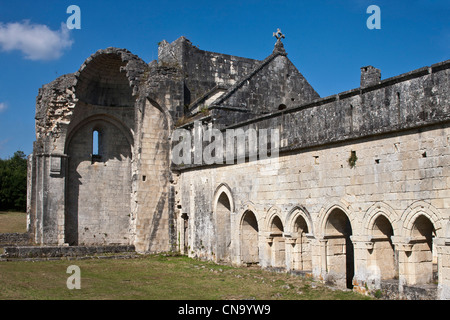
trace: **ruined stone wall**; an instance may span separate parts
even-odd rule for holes
[[[254,69],[258,62],[257,60],[250,59],[200,50],[194,47],[190,47],[185,54],[185,60],[184,69],[186,73],[186,86],[188,90],[188,94],[187,98],[191,98],[186,103],[192,102],[206,93],[216,85],[222,85],[226,87],[232,86],[244,75],[248,74]]]
[[[250,73],[259,62],[258,60],[243,58],[225,54],[217,53],[201,50],[194,46],[190,41],[183,37],[181,37],[170,44],[166,41],[162,41],[159,46],[158,51],[158,63],[163,66],[174,66],[183,70],[185,82],[184,101],[187,107],[196,100],[218,85],[231,86],[244,75]]]
[[[28,233],[0,233],[0,247],[15,245],[29,245],[31,241],[30,237]]]
[[[78,72],[60,77],[39,90],[36,109],[36,141],[29,162],[28,194],[29,230],[34,242],[47,245],[78,244],[133,244],[138,252],[152,252],[176,249],[193,256],[238,264],[252,264],[312,274],[321,279],[360,290],[368,287],[381,288],[380,281],[396,278],[402,287],[419,284],[438,278],[440,297],[450,297],[449,245],[450,241],[448,202],[449,198],[449,84],[450,62],[446,61],[381,81],[381,71],[370,66],[361,68],[361,87],[321,99],[287,57],[280,40],[266,60],[260,61],[199,50],[182,36],[172,43],[162,42],[158,50],[158,60],[147,64],[124,49],[110,48],[99,51],[87,59]],[[279,129],[279,156],[235,164],[201,164],[173,165],[171,134],[181,126],[193,133],[207,128],[251,130]],[[101,136],[98,155],[93,152],[93,134],[96,130]],[[204,128],[193,126],[193,121],[200,118]]]
[[[68,163],[66,190],[65,238],[67,243],[80,245],[101,244],[130,244],[129,238],[131,181],[132,141],[129,130],[100,113],[99,116],[88,117],[88,121],[81,121],[81,127],[77,128],[71,137],[67,147]],[[134,112],[132,108],[120,109],[108,111],[110,117],[114,116],[118,119],[133,119]],[[99,151],[98,155],[93,155],[94,131],[99,132]],[[97,106],[77,106],[77,111],[84,114],[90,114],[83,109],[95,109]]]
[[[67,158],[64,152],[67,130],[77,99],[74,93],[74,87],[76,83],[76,78],[74,74],[69,74],[60,77],[40,88],[36,101],[36,140],[33,144],[33,154],[29,156],[28,164],[27,193],[28,232],[36,243],[62,244],[64,240],[64,221],[65,181]]]
[[[241,265],[242,244],[241,223],[245,211],[250,210],[257,216],[259,232],[259,264],[266,267],[272,266],[271,239],[271,211],[274,207],[283,224],[285,237],[294,232],[293,217],[297,207],[309,225],[308,236],[311,247],[312,265],[309,271],[322,278],[327,272],[335,272],[333,282],[345,276],[345,271],[322,268],[321,242],[326,234],[323,224],[327,214],[335,206],[341,208],[351,221],[353,241],[361,240],[364,246],[359,253],[355,252],[356,276],[365,281],[370,273],[369,260],[384,248],[376,245],[374,253],[364,242],[369,242],[373,226],[368,224],[373,215],[383,213],[389,220],[399,241],[409,237],[409,230],[405,220],[412,208],[418,205],[423,214],[431,219],[438,237],[443,242],[446,221],[450,218],[447,206],[450,174],[448,167],[450,159],[448,144],[449,128],[444,127],[426,131],[374,139],[349,144],[340,144],[333,147],[283,155],[278,159],[253,162],[237,165],[191,170],[182,173],[180,187],[183,211],[189,215],[189,255],[216,260],[218,242],[213,199],[218,186],[225,183],[229,188],[236,208],[231,213],[231,234],[230,261]],[[351,151],[356,151],[358,158],[355,167],[351,168],[348,163]],[[287,251],[285,269],[293,268],[293,258]],[[328,267],[334,263],[328,258]],[[289,243],[285,251],[293,247]],[[426,149],[427,157],[422,156]]]
[[[241,128],[270,129],[279,128],[281,136],[281,148],[287,150],[324,145],[330,143],[412,128],[435,123],[446,121],[449,113],[449,61],[416,70],[406,74],[384,80],[379,84],[365,88],[359,88],[313,101],[313,102],[283,111],[279,111],[228,127],[229,128]]]
[[[148,252],[167,251],[172,249],[171,233],[174,229],[173,208],[171,189],[170,154],[170,137],[172,122],[169,112],[166,108],[146,100],[140,124],[138,146],[139,154],[136,160],[138,168],[132,182],[134,191],[132,195],[135,232],[134,243],[138,252]]]
[[[170,117],[175,122],[179,119],[184,116],[185,112],[184,101],[184,79],[182,70],[178,67],[159,65],[154,61],[153,61],[144,75],[145,82],[141,88],[142,92],[141,96],[142,100],[138,103],[142,111],[142,115],[145,116],[144,106],[148,103],[143,100],[148,100],[152,103],[167,110]],[[138,119],[138,123],[141,123],[142,118]],[[147,131],[151,128],[142,127]]]
[[[134,169],[134,162],[135,101],[138,94],[140,81],[147,65],[127,50],[114,48],[99,51],[89,57],[76,73],[62,76],[41,88],[37,97],[36,114],[36,139],[33,152],[29,160],[28,197],[29,231],[36,243],[49,245],[74,244],[95,244],[116,243],[127,244],[134,240],[131,236],[131,177]],[[93,131],[98,132],[102,140],[99,147],[100,153],[95,155],[93,151]]]
[[[140,61],[127,51],[109,48],[98,52],[89,58],[82,66],[77,74],[75,93],[78,100],[67,127],[64,153],[66,157],[64,217],[64,242],[73,245],[129,244],[134,240],[131,236],[131,178],[133,170],[134,146],[133,132],[136,125],[135,98],[132,94],[137,92],[133,87],[145,69],[141,64],[139,69],[135,67]],[[98,150],[93,149],[94,144],[98,144]],[[94,132],[99,136],[94,138]]]
[[[369,87],[356,89],[284,111],[276,112],[229,128],[280,130],[280,157],[231,165],[195,166],[181,169],[179,187],[181,210],[188,215],[188,253],[192,256],[216,260],[219,246],[216,203],[225,185],[234,207],[230,212],[231,241],[228,251],[230,260],[237,265],[244,262],[242,224],[250,211],[256,216],[258,229],[259,264],[264,267],[280,267],[280,260],[287,271],[299,265],[298,260],[311,262],[311,273],[318,277],[341,285],[364,289],[369,285],[379,286],[384,268],[389,265],[397,264],[386,271],[399,280],[400,284],[417,284],[426,268],[431,268],[431,260],[421,260],[423,248],[427,248],[427,255],[437,256],[441,297],[448,296],[448,280],[446,228],[450,214],[448,210],[450,173],[448,169],[450,160],[448,116],[449,110],[449,61],[379,82]],[[413,229],[418,227],[419,216],[425,217],[432,227],[419,237],[413,235]],[[389,250],[395,263],[379,259],[381,253]],[[299,246],[308,238],[309,249],[299,257]],[[379,217],[384,215],[393,231],[384,227]],[[339,268],[349,263],[344,260],[351,254],[351,267]],[[376,228],[386,230],[382,237],[377,236]],[[427,244],[426,237],[434,237],[433,245]],[[379,241],[391,241],[388,247]],[[339,217],[336,223],[329,217]],[[342,228],[343,224],[349,224],[350,228]],[[302,223],[305,229],[297,231]],[[277,216],[282,223],[275,223]]]

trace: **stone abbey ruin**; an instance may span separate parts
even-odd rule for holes
[[[132,246],[137,253],[177,251],[190,256],[241,266],[252,265],[311,276],[316,279],[361,292],[372,290],[390,290],[400,297],[450,299],[450,101],[449,60],[383,80],[379,69],[370,66],[362,67],[360,87],[326,97],[320,97],[287,56],[278,32],[273,52],[262,61],[200,50],[185,38],[159,43],[157,60],[147,63],[125,49],[111,48],[100,50],[88,58],[76,73],[61,76],[39,90],[36,108],[36,140],[29,161],[28,190],[28,233],[36,245],[66,247],[87,246]],[[218,141],[229,131],[244,133],[244,142],[226,151],[227,161],[193,161],[199,155],[210,154],[215,160],[226,155],[207,148],[211,141]],[[254,158],[251,152],[253,132],[258,139],[257,149],[266,148],[267,156]],[[209,130],[213,131],[215,139],[195,138]],[[180,142],[189,149],[180,151]],[[191,134],[180,138],[179,132]],[[173,161],[182,157],[187,161]]]

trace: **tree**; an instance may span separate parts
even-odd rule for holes
[[[4,160],[0,158],[0,210],[26,211],[27,181],[27,161],[26,156],[21,150],[14,153],[12,158]]]

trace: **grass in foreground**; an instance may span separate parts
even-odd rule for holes
[[[0,211],[0,233],[22,233],[26,232],[26,222],[27,214],[22,212],[6,212]]]
[[[122,300],[131,299],[166,300],[229,300],[233,299],[280,300],[350,300],[367,299],[369,298],[352,292],[333,290],[312,280],[282,273],[276,273],[255,268],[236,268],[192,259],[182,256],[172,256],[159,254],[132,259],[106,259],[39,261],[35,262],[21,261],[0,262],[0,299],[38,300],[43,299],[87,299],[91,300],[112,299]],[[66,281],[69,276],[66,272],[69,265],[78,265],[81,271],[81,290],[67,290]]]

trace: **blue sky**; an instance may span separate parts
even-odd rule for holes
[[[74,0],[28,1],[0,1],[0,158],[8,158],[19,149],[30,155],[35,137],[35,103],[39,88],[62,74],[76,72],[87,57],[98,50],[113,46],[128,49],[148,63],[157,58],[157,43],[164,39],[171,42],[183,35],[200,49],[262,60],[272,52],[275,39],[272,35],[279,27],[285,35],[284,44],[289,58],[322,97],[359,87],[360,68],[369,64],[381,69],[383,79],[446,60],[450,59],[450,0],[422,0],[398,1],[373,0],[259,1],[113,1],[78,1]],[[62,25],[71,16],[65,12],[69,5],[78,5],[81,10],[81,30],[69,30]],[[381,29],[369,30],[365,24],[370,15],[366,11],[369,5],[377,5],[381,10]]]

